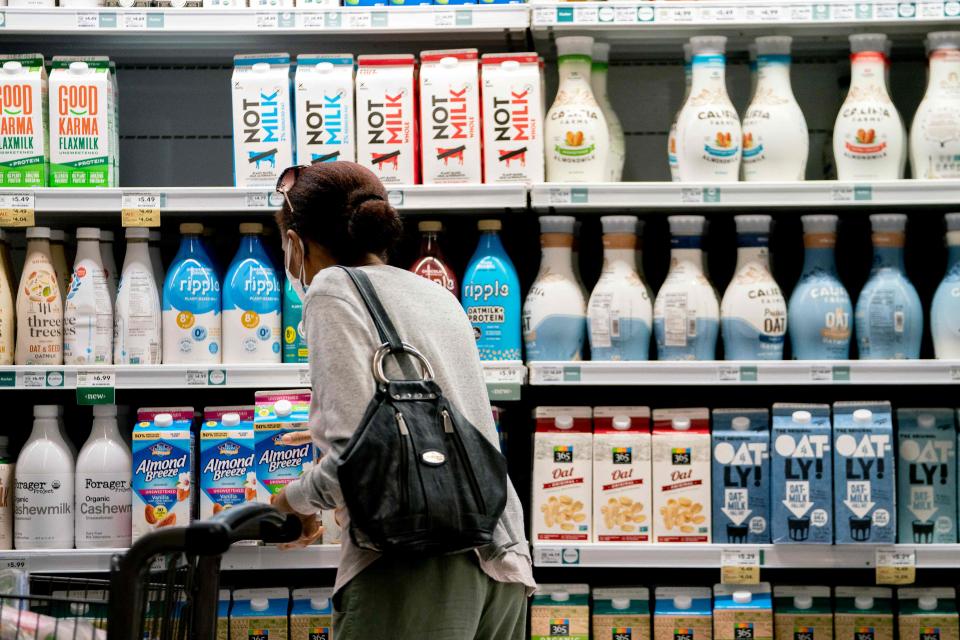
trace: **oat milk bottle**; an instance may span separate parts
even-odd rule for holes
[[[556,97],[546,116],[546,176],[548,182],[603,182],[609,179],[607,164],[611,146],[609,128],[600,105],[594,95],[591,85],[591,71],[593,38],[584,36],[565,36],[556,39],[558,53],[559,85]]]
[[[282,361],[280,340],[282,307],[280,283],[273,265],[264,248],[259,236],[264,226],[259,223],[241,223],[239,229],[242,236],[240,247],[226,274],[223,296],[223,350],[224,363],[278,363]]]
[[[692,53],[692,82],[690,94],[678,117],[677,124],[677,154],[680,180],[684,182],[738,182],[741,158],[741,130],[740,119],[727,93],[725,78],[725,54],[726,36],[698,36],[691,39]]]
[[[162,303],[162,332],[163,360],[165,364],[221,363],[221,288],[216,269],[209,255],[202,245],[203,224],[185,223],[179,226],[182,237],[180,248],[167,274],[163,288]]]
[[[683,98],[680,102],[680,106],[674,114],[672,119],[668,137],[668,158],[671,180],[675,182],[680,180],[678,167],[677,144],[676,129],[677,131],[677,121],[684,105],[685,105],[689,96],[692,82],[692,47],[689,42],[683,44],[684,58],[684,67],[685,89]]]
[[[610,101],[607,90],[607,79],[609,62],[610,44],[606,43],[594,42],[592,52],[591,85],[595,98],[599,104],[608,125],[610,136],[610,143],[607,166],[611,182],[621,182],[625,161],[625,140],[623,127]]]
[[[864,180],[888,180],[902,178],[901,155],[905,142],[899,114],[888,94],[885,81],[886,61],[883,50],[886,37],[882,34],[855,34],[850,36],[851,50],[851,84],[850,89],[837,117],[834,128],[833,145],[839,181]]]
[[[113,364],[113,306],[107,287],[106,278],[101,261],[101,253],[99,244],[100,230],[92,227],[79,227],[76,232],[78,246],[75,264],[65,300],[63,329],[64,337],[64,363],[70,365]]]
[[[10,268],[9,248],[6,241],[6,233],[0,228],[0,365],[14,365],[15,345],[16,341],[15,330],[15,298],[12,275]]]
[[[788,36],[771,36],[757,38],[757,86],[743,121],[743,175],[745,181],[787,181],[804,180],[809,148],[808,130],[804,116],[793,94],[790,77],[790,50],[792,38]]]
[[[784,340],[787,328],[787,308],[783,295],[770,270],[769,259],[769,235],[772,218],[768,215],[740,215],[735,217],[739,245],[737,263],[734,275],[723,297],[721,305],[722,330],[725,356],[726,360],[782,360]]]
[[[947,228],[946,240],[948,248],[948,264],[946,274],[937,289],[931,305],[931,329],[935,354],[937,359],[953,359],[960,358],[960,213],[950,213],[945,216]]]
[[[63,363],[63,303],[50,253],[50,229],[46,227],[31,227],[26,232],[28,242],[26,258],[17,294],[17,332],[16,365],[58,365]]]
[[[936,32],[929,34],[929,71],[926,93],[914,116],[910,132],[910,160],[913,177],[919,179],[960,179],[960,31],[948,32]]]
[[[592,360],[632,361],[649,359],[649,349],[652,320],[652,303],[647,286],[637,271],[636,247],[638,243],[637,216],[606,216],[601,218],[603,230],[604,259],[600,277],[590,297],[588,308],[589,334]]]
[[[51,229],[50,242],[50,251],[51,259],[57,278],[57,283],[61,294],[61,298],[65,299],[72,272],[68,265],[68,261],[66,257],[66,234],[63,230],[55,229]]]
[[[76,496],[75,536],[77,548],[125,548],[131,545],[132,519],[132,505],[131,482],[132,454],[119,430],[117,422],[117,409],[115,405],[98,405],[93,407],[94,418],[90,435],[77,457],[75,484]]]
[[[905,274],[904,261],[905,228],[908,218],[903,214],[875,214],[870,217],[873,230],[874,259],[870,276],[857,301],[855,317],[857,341],[860,359],[889,359],[918,358],[923,330],[923,310],[916,290]]]
[[[100,237],[101,259],[106,276],[108,289],[111,301],[115,303],[118,289],[119,279],[119,275],[114,254],[114,242],[115,236],[113,231],[105,230],[100,230]]]
[[[115,309],[114,346],[114,364],[160,364],[162,351],[161,346],[162,331],[160,289],[154,275],[148,245],[149,231],[144,228],[131,227],[126,230],[127,245]]]
[[[653,313],[658,360],[714,360],[719,324],[719,303],[716,292],[704,271],[704,259],[701,244],[706,225],[704,216],[669,216],[669,223],[672,236],[671,263],[667,276],[656,297]]]

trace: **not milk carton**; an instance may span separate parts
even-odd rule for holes
[[[898,640],[957,640],[960,635],[956,598],[956,590],[952,587],[941,587],[937,588],[899,588],[897,594],[899,607],[898,618]]]
[[[706,408],[688,409],[658,409],[653,412],[652,459],[653,471],[654,543],[709,543],[711,539],[711,482],[709,412]]]
[[[594,412],[593,467],[593,509],[594,541],[599,542],[650,542],[652,538],[651,450],[650,407],[596,407]]]
[[[290,56],[286,53],[235,55],[232,82],[234,165],[235,185],[241,187],[275,187],[281,171],[293,164],[293,126],[290,90]]]
[[[770,451],[769,412],[765,409],[714,409],[713,414],[712,446],[713,450],[713,543],[746,544],[768,544],[770,540],[769,520],[770,516]]]
[[[834,635],[837,640],[894,640],[894,623],[892,590],[884,587],[847,587],[837,586],[835,592]]]
[[[133,429],[132,442],[133,475],[132,479],[133,509],[132,535],[134,540],[161,527],[189,524],[193,514],[192,477],[194,440],[191,429],[194,417],[194,409],[190,407],[170,408],[143,408],[138,411],[138,420]]]
[[[651,627],[649,589],[642,587],[625,587],[623,588],[598,588],[593,591],[592,637],[596,639],[613,640],[651,640]]]
[[[833,640],[833,613],[830,586],[781,586],[774,586],[774,626],[776,640]]]
[[[896,538],[895,487],[892,416],[890,403],[836,402],[833,407],[834,417],[833,435],[835,539],[836,543],[894,543]]]
[[[355,161],[354,60],[352,54],[302,54],[297,57],[294,98],[295,102],[296,156],[298,164],[310,164],[314,162]]]
[[[2,66],[0,73],[0,187],[46,187],[49,157],[49,145],[47,111],[48,107],[48,90],[47,77],[42,54],[21,54],[17,55],[0,55]]]
[[[587,584],[540,584],[534,594],[530,607],[530,640],[553,640],[560,638],[575,640],[590,640],[590,590]]]
[[[591,523],[592,473],[593,456],[592,451],[592,410],[588,407],[537,407],[535,411],[536,429],[534,436],[532,532],[534,542],[569,541],[591,542]]]
[[[481,58],[481,67],[483,130],[483,160],[484,182],[492,184],[511,183],[539,183],[544,182],[543,116],[539,59],[536,53],[484,54]]]
[[[653,640],[712,640],[713,634],[711,589],[704,587],[657,587],[655,591],[655,604],[653,620]]]
[[[315,459],[315,451],[312,442],[289,447],[283,443],[282,436],[287,433],[306,429],[311,398],[309,390],[287,390],[283,391],[258,391],[255,395],[254,428],[256,463],[257,501],[270,505],[274,496],[312,467]]]
[[[953,409],[918,409],[906,408],[897,410],[898,430],[897,491],[898,542],[919,544],[934,543],[945,544],[957,542],[957,494],[956,431]]]
[[[204,409],[204,421],[200,431],[200,519],[208,519],[226,509],[249,502],[257,501],[257,489],[255,466],[255,449],[253,424],[254,408],[250,406],[233,407],[209,407]]]
[[[415,57],[407,54],[388,55],[359,55],[356,80],[357,150],[357,162],[371,170],[385,185],[417,184],[419,176],[419,140],[417,126],[415,91]]]

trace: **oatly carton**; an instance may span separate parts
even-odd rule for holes
[[[592,410],[588,407],[536,407],[536,430],[534,437],[532,532],[534,542],[574,541],[591,542],[591,525],[592,471]]]
[[[297,57],[294,100],[295,104],[296,158],[299,164],[310,164],[316,162],[355,161],[354,60],[352,54],[302,54]]]
[[[808,543],[831,544],[833,540],[832,516],[833,508],[833,494],[830,411],[829,405],[777,403],[773,406],[772,445],[772,481],[771,490],[772,518],[771,531],[773,543]]]
[[[649,589],[642,587],[626,587],[624,588],[601,588],[593,590],[592,638],[596,639],[611,640],[650,640],[651,636]]]
[[[776,640],[833,640],[833,613],[830,586],[774,586],[774,624]]]
[[[715,409],[712,416],[713,424],[712,438],[713,456],[713,543],[744,544],[768,544],[770,540],[769,520],[770,516],[770,451],[769,412],[765,409]]]
[[[282,171],[293,164],[293,126],[290,90],[290,56],[285,53],[240,55],[234,56],[234,69],[232,77],[232,100],[235,185],[239,187],[274,187]]]
[[[898,539],[900,543],[926,544],[931,543],[948,544],[957,542],[957,492],[956,431],[953,409],[920,409],[904,408],[897,411],[898,428],[897,467],[898,488],[897,499]]]
[[[587,584],[540,584],[537,589],[530,606],[530,640],[553,640],[560,638],[575,640],[590,640],[590,590]]]
[[[255,449],[253,424],[254,410],[253,406],[233,406],[229,407],[208,407],[204,409],[204,419],[200,432],[200,519],[208,519],[226,509],[249,502],[257,501],[257,489],[255,466]]]
[[[714,588],[714,640],[772,640],[774,631],[773,608],[770,583],[760,583],[755,585],[737,585],[717,584]]]
[[[311,397],[310,390],[289,390],[285,391],[258,391],[255,395],[254,425],[256,462],[257,501],[270,504],[274,496],[312,467],[316,458],[313,443],[290,446],[283,443],[282,436],[287,433],[306,429]]]
[[[392,55],[359,55],[356,80],[357,162],[371,169],[385,185],[417,184],[419,176],[418,140],[415,91],[415,59],[413,55],[396,54]]]
[[[425,51],[421,53],[420,82],[420,94],[422,174],[424,184],[482,183],[480,99],[478,64],[478,53],[476,49],[453,50]]]
[[[594,412],[593,468],[593,510],[594,542],[650,542],[652,538],[651,506],[651,443],[649,407],[595,407]]]
[[[884,587],[844,587],[838,586],[835,590],[834,636],[838,640],[894,640],[894,623],[892,590]]]
[[[898,616],[898,640],[958,640],[960,633],[956,600],[956,590],[952,587],[940,587],[936,588],[899,588],[897,594],[899,607]]]
[[[47,77],[42,54],[21,54],[17,55],[0,55],[1,70],[0,75],[0,187],[46,187],[49,157],[49,146],[47,110],[48,106],[48,90]]]
[[[891,403],[836,402],[833,407],[834,419],[833,435],[835,543],[894,543],[896,538],[895,486],[892,418]]]
[[[655,591],[655,604],[653,620],[653,640],[712,640],[713,632],[711,598],[711,590],[706,587],[657,587]]]
[[[133,475],[132,479],[133,513],[132,535],[134,540],[161,527],[186,525],[190,523],[193,513],[192,475],[194,451],[193,435],[191,429],[194,417],[194,409],[189,407],[139,409],[132,436]]]
[[[658,409],[653,412],[652,461],[653,471],[654,543],[709,543],[711,539],[710,505],[711,497],[711,482],[709,412],[706,408],[688,409]]]
[[[505,53],[501,54],[484,54],[481,58],[482,108],[483,120],[483,159],[484,181],[491,184],[512,183],[540,183],[544,181],[543,116],[539,59],[536,53]]]

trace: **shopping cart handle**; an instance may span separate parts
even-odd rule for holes
[[[269,505],[258,503],[244,503],[221,512],[212,518],[211,522],[216,522],[226,526],[231,544],[241,541],[255,540],[271,543],[282,543],[296,541],[300,536],[302,528],[299,519],[291,514],[283,514]]]

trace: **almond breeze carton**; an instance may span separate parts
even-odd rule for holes
[[[266,588],[262,589],[241,589],[233,592],[233,604],[230,621],[230,638],[255,640],[288,640],[288,627],[289,591],[285,588]]]
[[[555,640],[559,638],[574,640],[590,640],[590,627],[589,586],[585,584],[541,584],[534,595],[530,607],[530,620],[531,640]]]
[[[532,532],[534,542],[576,541],[590,542],[592,534],[591,525],[592,475],[593,457],[592,411],[590,407],[537,407],[535,411],[536,429],[534,437]]]
[[[957,542],[957,495],[956,430],[952,409],[913,409],[907,408],[897,410],[898,432],[897,476],[898,480],[897,501],[898,539],[901,543],[927,544],[931,543],[948,544]]]
[[[331,602],[332,594],[332,589],[320,588],[298,589],[292,592],[292,602],[290,616],[290,640],[333,640],[333,610]]]
[[[200,519],[208,519],[226,509],[249,502],[256,501],[257,491],[255,468],[255,449],[253,424],[254,410],[252,406],[234,407],[209,407],[204,409],[204,421],[200,431]]]
[[[484,54],[481,58],[483,133],[483,159],[484,181],[491,184],[512,183],[540,183],[544,180],[543,116],[539,59],[536,53]]]
[[[711,495],[711,453],[709,423],[709,411],[704,408],[689,409],[658,409],[653,412],[652,461],[653,471],[654,543],[709,543],[711,539],[710,505]]]
[[[47,186],[49,154],[48,119],[48,83],[42,54],[21,54],[17,55],[0,55],[1,70],[0,75],[0,187],[38,187]]]
[[[132,480],[133,512],[132,536],[134,540],[145,534],[162,527],[189,524],[193,515],[192,478],[194,441],[191,429],[194,417],[194,409],[190,407],[171,408],[143,408],[138,411],[138,420],[133,429],[132,440],[133,476]]]
[[[894,640],[894,623],[892,593],[892,589],[880,587],[864,587],[835,587],[834,637],[838,640]]]
[[[232,82],[234,165],[235,185],[239,187],[275,187],[281,171],[293,164],[293,127],[290,84],[290,57],[287,53],[235,55]]]
[[[833,435],[835,539],[836,543],[894,543],[896,538],[895,485],[893,447],[892,413],[890,403],[837,402],[833,405],[834,419]]]
[[[711,589],[704,587],[658,587],[655,591],[655,606],[653,620],[653,640],[712,640],[713,632]]]
[[[254,425],[256,462],[257,501],[270,505],[274,496],[312,467],[316,458],[312,442],[291,447],[282,442],[282,436],[287,433],[306,429],[311,398],[309,390],[288,390],[284,391],[258,391],[255,395]]]
[[[951,587],[941,588],[899,588],[897,594],[899,603],[898,622],[899,640],[957,640],[960,635],[955,589]]]
[[[641,587],[594,589],[593,596],[592,634],[593,639],[614,640],[651,640],[650,606],[648,589]]]
[[[712,445],[713,449],[713,542],[732,544],[768,544],[770,540],[769,520],[770,516],[770,469],[769,450],[770,446],[769,413],[766,409],[715,409],[713,413]]]
[[[772,488],[771,492],[772,518],[771,534],[773,543],[806,543],[833,544],[832,516],[833,498],[830,409],[828,405],[778,403],[773,406],[772,445]]]
[[[769,583],[760,583],[756,585],[735,585],[717,584],[714,588],[714,640],[772,640],[774,631],[773,622],[773,607],[770,587]]]
[[[352,54],[302,54],[297,57],[295,81],[295,106],[296,156],[298,164],[309,164],[314,162],[355,161],[354,62]]]
[[[594,541],[599,542],[650,542],[652,538],[651,505],[651,454],[650,409],[646,407],[596,407],[594,412],[593,467],[593,509]]]
[[[776,640],[833,640],[833,613],[830,588],[825,586],[774,586],[774,624]]]
[[[417,184],[419,176],[418,138],[415,91],[415,59],[413,55],[397,54],[393,55],[359,55],[356,80],[357,162],[371,170],[386,185]]]

